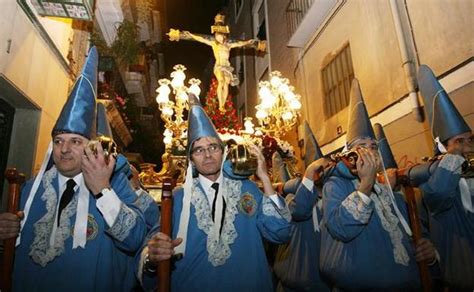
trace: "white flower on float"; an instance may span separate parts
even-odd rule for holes
[[[262,136],[263,134],[261,130],[259,129],[255,131],[255,136]]]

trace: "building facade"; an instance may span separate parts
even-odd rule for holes
[[[2,1],[2,8],[0,12],[0,43],[2,44],[0,52],[0,193],[6,194],[7,187],[3,175],[6,168],[14,166],[29,179],[38,171],[51,139],[51,130],[81,69],[90,46],[91,32],[96,29],[107,46],[111,46],[117,35],[117,26],[125,19],[139,24],[138,41],[146,44],[146,48],[152,48],[161,41],[161,27],[163,20],[152,1],[145,0],[135,1],[123,0],[102,1],[84,0],[74,2],[79,5],[88,5],[91,12],[87,21],[77,19],[78,15],[86,10],[81,7],[73,10],[79,14],[75,17],[42,17],[48,1],[34,0],[17,0],[15,1]],[[131,73],[131,66],[124,68],[117,68],[117,74],[124,85],[124,98],[133,98],[140,109],[154,102],[154,91],[158,77],[163,74],[158,63],[159,54],[153,54],[155,58],[145,60],[146,65],[140,71]],[[128,145],[132,140],[126,117],[116,109],[120,106],[112,97],[107,102],[108,113],[113,129],[124,146]],[[3,194],[1,206],[6,207],[7,199]],[[100,50],[99,72],[103,64]],[[105,81],[100,76],[98,82]],[[61,10],[57,7],[54,13]]]
[[[354,77],[358,79],[373,124],[377,122],[382,124],[400,168],[412,163],[421,162],[421,158],[432,155],[432,141],[427,121],[422,119],[423,107],[417,88],[416,72],[421,63],[431,67],[457,107],[472,128],[474,124],[473,81],[474,77],[472,21],[473,6],[471,2],[462,0],[446,1],[390,0],[380,1],[341,0],[234,1],[229,2],[229,14],[241,1],[254,6],[263,1],[265,8],[265,18],[269,60],[268,71],[278,70],[291,80],[302,97],[301,121],[308,121],[325,155],[344,146],[348,115],[347,108],[351,82]],[[258,77],[249,69],[245,74],[245,79]],[[257,96],[253,93],[245,98],[255,100]],[[299,139],[287,139],[294,143],[303,138],[299,135]],[[250,27],[257,26],[253,22]]]

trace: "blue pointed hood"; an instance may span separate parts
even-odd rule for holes
[[[195,102],[196,100],[189,100],[190,104],[188,119],[187,141],[188,151],[188,155],[190,155],[191,146],[198,138],[207,137],[216,137],[222,145],[222,142],[214,126],[203,108],[199,102]]]
[[[90,139],[95,137],[96,129],[96,105],[97,83],[97,75],[98,55],[96,47],[92,47],[86,60],[81,73],[76,82],[60,114],[52,131],[53,136],[58,133],[73,133],[78,134]]]
[[[188,103],[190,108],[193,105],[197,105],[202,106],[198,97],[195,95],[191,93],[188,93]]]
[[[286,165],[278,151],[273,152],[272,161],[272,167],[273,177],[277,177],[279,182],[284,182],[288,181],[291,177]]]
[[[105,105],[99,102],[98,104],[97,102],[97,136],[104,136],[114,140],[112,130],[109,123],[107,116]]]
[[[443,142],[454,136],[471,131],[470,127],[466,123],[446,92],[437,79],[430,68],[426,65],[421,65],[418,71],[418,81],[420,92],[423,98],[425,106],[425,110],[430,126],[433,138],[439,137],[440,141]]]
[[[305,121],[304,124],[304,133],[305,149],[305,153],[304,158],[305,168],[306,168],[314,161],[318,159],[323,157],[323,156],[322,152],[312,131],[307,121]]]
[[[387,139],[386,138],[382,125],[378,123],[377,123],[375,124],[374,125],[374,130],[376,138],[378,142],[378,146],[382,159],[384,166],[386,169],[393,168],[398,168],[398,167],[392,152]]]
[[[360,88],[358,80],[354,78],[352,82],[351,89],[350,97],[348,127],[346,139],[347,144],[350,144],[357,139],[366,138],[371,138],[375,140],[375,136],[363,98]]]

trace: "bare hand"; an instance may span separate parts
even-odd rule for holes
[[[250,152],[250,154],[256,157],[257,157],[258,163],[256,174],[263,183],[266,180],[270,181],[267,168],[265,159],[262,153],[259,148],[255,145],[254,144],[250,144],[248,148]]]
[[[271,181],[269,177],[265,159],[262,153],[259,148],[255,145],[251,144],[250,146],[249,144],[249,150],[251,154],[252,155],[256,156],[258,160],[258,164],[256,174],[261,181],[263,185],[263,189],[264,195],[268,196],[272,195],[276,193],[272,185]]]
[[[321,178],[321,173],[333,162],[329,159],[324,157],[319,159],[312,162],[307,168],[305,172],[305,177],[311,180],[317,181]]]
[[[139,173],[137,169],[132,165],[130,165],[130,167],[132,174],[132,178],[130,178],[130,184],[133,190],[137,190],[141,188],[141,186],[139,178]]]
[[[386,169],[387,177],[388,177],[388,181],[390,185],[390,186],[393,190],[396,186],[397,180],[397,169],[395,168],[389,168],[391,169]]]
[[[431,241],[425,238],[421,238],[418,242],[416,246],[416,261],[419,262],[424,261],[428,261],[428,263],[432,263],[436,258],[436,250],[434,246]]]
[[[111,154],[107,162],[105,158],[103,149],[100,143],[97,146],[97,156],[86,146],[82,160],[82,170],[85,182],[90,191],[95,195],[101,192],[101,190],[105,188],[110,187],[110,178],[113,172],[115,164],[115,159]]]
[[[15,214],[9,213],[1,213],[0,216],[0,240],[15,238],[18,236],[20,229],[20,222],[24,215],[22,211],[20,211]]]
[[[148,257],[150,261],[153,265],[157,265],[161,261],[169,259],[174,255],[174,248],[180,244],[181,244],[182,240],[181,238],[176,238],[178,239],[173,240],[167,235],[160,232],[156,234],[149,240],[147,245],[148,249]]]
[[[358,150],[359,158],[357,159],[356,166],[357,172],[361,182],[359,187],[359,191],[369,196],[370,196],[373,185],[374,185],[377,171],[377,165],[376,158],[374,154],[368,150],[364,148],[359,148]]]

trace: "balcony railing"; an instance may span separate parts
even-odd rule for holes
[[[307,12],[315,0],[291,0],[288,5],[286,10],[286,14],[288,27],[288,31],[290,36],[294,34]]]

